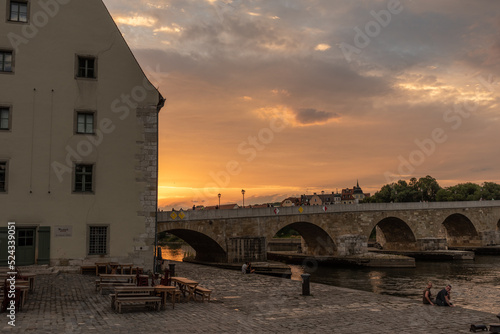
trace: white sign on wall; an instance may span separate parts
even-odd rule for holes
[[[71,237],[72,235],[72,226],[55,226],[55,237]]]

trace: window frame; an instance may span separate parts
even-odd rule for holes
[[[0,103],[0,133],[3,132],[10,132],[12,128],[12,107],[7,105],[1,105]],[[7,110],[8,117],[7,122],[8,120],[7,128],[2,128],[1,126],[1,122],[2,118],[1,118],[3,109],[4,110]]]
[[[87,249],[87,256],[98,256],[109,255],[110,249],[110,225],[108,224],[88,224],[87,227],[87,243],[86,241]],[[105,252],[92,252],[91,254],[91,250],[95,250],[97,248],[102,247],[102,245],[91,245],[91,236],[92,238],[91,229],[94,228],[105,228],[106,234],[104,248],[105,246]]]
[[[98,57],[94,56],[95,55],[76,54],[75,57],[75,78],[79,80],[97,80],[98,76]],[[93,77],[85,76],[80,76],[80,59],[94,59]],[[87,66],[84,70],[88,71]]]
[[[6,17],[6,21],[10,23],[23,24],[29,24],[30,22],[30,1],[26,0],[9,0],[8,2],[7,0]],[[11,8],[13,3],[24,4],[26,4],[26,21],[14,20],[11,19]],[[18,17],[19,19],[19,14]]]
[[[72,184],[73,190],[72,188],[72,193],[77,194],[94,194],[95,192],[95,163],[80,162],[76,162],[74,163],[73,180]],[[91,181],[90,179],[91,186],[91,190],[78,190],[77,187],[77,182],[79,174],[77,174],[77,167],[80,166],[91,166],[92,168]],[[83,181],[82,184],[83,189],[86,189],[83,185],[87,182]]]
[[[74,134],[81,135],[95,135],[96,133],[97,113],[96,111],[90,110],[75,110],[74,132]],[[93,118],[92,123],[92,132],[80,132],[79,129],[79,116],[81,115],[92,115]],[[85,121],[85,128],[87,124]]]
[[[0,164],[5,164],[5,168],[3,173],[4,181],[3,180],[4,185],[3,188],[0,188],[0,194],[4,194],[8,193],[8,186],[9,168],[9,161],[5,159],[0,159]],[[0,172],[0,176],[2,173],[3,172]]]
[[[0,49],[0,56],[3,57],[5,56],[3,55],[10,53],[11,57],[11,69],[10,71],[6,71],[2,68],[0,68],[0,74],[13,74],[15,69],[15,55],[14,50],[8,49]],[[2,58],[2,62],[4,65],[4,61]],[[3,64],[2,67],[5,67]]]

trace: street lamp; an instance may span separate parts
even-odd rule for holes
[[[243,209],[244,207],[244,200],[245,190],[242,189],[241,192],[243,196]]]
[[[218,193],[219,205],[219,210],[220,208],[220,201],[221,195],[222,194]]]

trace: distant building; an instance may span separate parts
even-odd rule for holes
[[[353,189],[349,188],[342,189],[341,199],[341,203],[344,204],[353,204],[358,203],[365,198],[370,196],[370,194],[369,193],[365,194],[359,185],[358,181],[355,187],[351,188]]]
[[[301,202],[300,199],[301,198],[294,197],[291,197],[287,198],[281,202],[281,207],[286,207],[299,206]]]
[[[157,176],[158,114],[163,105],[164,99],[146,77],[106,8],[102,0],[68,1],[9,1],[0,8],[0,64],[0,266],[8,264],[7,223],[16,228],[16,264],[89,265],[98,262],[115,261],[129,263],[149,269],[153,269],[157,200]]]
[[[352,188],[348,188],[342,189],[341,193],[336,193],[326,194],[323,192],[320,194],[315,193],[312,195],[302,195],[299,202],[299,205],[320,205],[343,204],[353,204],[357,203],[365,198],[370,196],[370,193],[364,194],[360,186],[358,181],[357,185]]]

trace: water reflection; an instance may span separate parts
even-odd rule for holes
[[[184,258],[193,256],[197,253],[192,247],[187,244],[180,242],[172,242],[165,245],[161,247],[162,251],[162,258],[168,260],[179,261],[183,261]]]
[[[433,282],[433,287],[432,291],[434,296],[448,283],[453,285],[451,297],[453,302],[461,307],[483,311],[497,314],[500,310],[500,300],[498,292],[500,292],[500,257],[488,256],[477,256],[475,261],[433,262],[417,262],[417,268],[346,268],[320,267],[313,271],[301,266],[292,266],[292,279],[300,280],[300,274],[306,272],[310,273],[312,282],[320,283],[389,295],[421,300],[423,290],[429,280]]]

